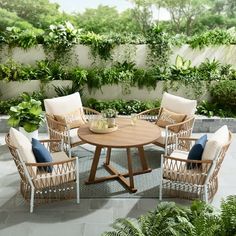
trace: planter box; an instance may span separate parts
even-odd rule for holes
[[[134,99],[146,101],[144,100],[154,100],[158,99],[161,100],[165,86],[165,82],[163,81],[158,81],[155,90],[146,88],[139,89],[138,87],[129,87],[130,92],[126,94],[124,86],[121,85],[123,84],[115,85],[106,85],[101,87],[101,89],[96,89],[88,90],[88,88],[87,87],[84,91],[84,96],[86,99],[91,98],[93,98],[101,100],[110,100],[117,99],[132,100]],[[210,95],[206,88],[203,88],[203,93],[202,95],[197,97],[194,95],[194,91],[193,88],[184,86],[178,83],[176,80],[173,84],[174,87],[180,87],[176,90],[177,89],[169,89],[168,92],[173,94],[191,99],[196,99],[199,101],[204,100],[208,100],[210,99]]]
[[[0,99],[3,100],[7,100],[12,98],[17,97],[24,92],[28,92],[31,93],[34,91],[39,91],[40,89],[40,84],[41,84],[39,80],[34,80],[30,81],[21,81],[23,82],[14,81],[8,82],[0,81]]]
[[[8,82],[0,81],[0,99],[3,100],[7,100],[12,98],[17,97],[24,92],[32,93],[32,92],[36,91],[40,91],[40,90],[42,86],[43,85],[43,88],[47,97],[55,97],[56,93],[53,86],[64,86],[71,85],[73,81],[65,80],[64,81],[58,80],[52,81],[44,85],[45,84],[42,84],[40,80],[32,80],[30,81],[21,81],[23,82],[14,81]]]
[[[157,85],[155,90],[146,88],[139,89],[138,87],[128,87],[129,92],[127,94],[126,88],[122,84],[116,85],[104,85],[101,89],[97,89],[89,90],[88,88],[84,88],[83,95],[85,99],[92,98],[104,100],[120,99],[129,100],[137,99],[140,100],[152,100],[161,99],[165,85],[165,81],[158,81]],[[47,97],[53,97],[57,96],[53,86],[67,86],[72,84],[72,81],[68,80],[57,80],[51,81],[47,84],[43,84],[38,80],[31,80],[33,81],[13,82],[8,82],[0,81],[0,99],[5,100],[13,98],[18,96],[24,92],[32,93],[34,91],[40,91],[41,86],[43,88]],[[180,85],[176,80],[173,84],[174,87],[180,87],[177,89],[169,89],[168,92],[180,96],[192,99],[196,99],[194,95],[193,89],[191,87],[187,87]],[[209,99],[210,97],[209,93],[205,88],[203,94],[203,95],[197,98],[197,100]]]

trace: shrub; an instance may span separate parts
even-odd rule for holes
[[[155,107],[159,107],[160,103],[159,101],[145,101],[134,100],[126,101],[121,99],[104,101],[93,99],[92,98],[87,101],[87,106],[99,111],[105,110],[110,108],[115,109],[118,113],[120,115],[129,115],[133,113],[139,113],[145,110],[150,109]]]
[[[198,235],[201,236],[231,236],[236,235],[236,196],[229,196],[221,203],[221,212],[218,212],[209,205],[201,201],[194,201],[190,207],[181,207],[172,202],[163,202],[158,204],[157,208],[153,211],[151,211],[137,219],[125,218],[117,219],[113,225],[114,231],[106,232],[101,235],[104,236],[120,235],[127,236],[133,235],[144,236],[175,236],[179,235],[194,236]]]
[[[236,80],[222,80],[224,81],[220,81],[213,85],[212,86],[210,90],[211,95],[214,101],[218,103],[226,106],[231,105],[236,106]]]

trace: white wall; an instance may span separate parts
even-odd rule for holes
[[[138,67],[145,68],[149,50],[147,45],[131,45],[127,44],[125,45],[120,45],[116,47],[112,50],[112,61],[106,61],[102,60],[98,57],[94,59],[88,46],[80,45],[76,45],[73,50],[71,56],[71,60],[72,61],[68,62],[69,66],[80,66],[86,68],[98,66],[106,67],[117,61],[122,62],[125,60],[130,61],[134,61]],[[208,47],[201,49],[191,49],[188,45],[184,45],[179,48],[174,48],[171,56],[170,57],[170,62],[174,64],[176,56],[179,55],[183,57],[192,61],[192,65],[198,65],[207,58],[211,60],[215,59],[219,61],[224,64],[230,64],[236,69],[236,45],[226,45],[214,47]],[[42,45],[38,45],[37,47],[30,49],[26,50],[19,48],[14,48],[9,52],[6,47],[0,51],[0,62],[3,63],[9,59],[9,55],[14,60],[21,63],[30,64],[35,64],[37,60],[42,60],[46,58]]]

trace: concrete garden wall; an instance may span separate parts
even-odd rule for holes
[[[129,100],[136,99],[145,101],[146,100],[152,100],[161,99],[164,90],[163,87],[165,87],[165,82],[159,80],[157,83],[156,89],[150,88],[151,89],[145,88],[140,89],[137,87],[129,87],[129,93],[125,93],[124,88],[122,84],[116,85],[106,85],[99,89],[94,89],[90,90],[86,87],[83,92],[84,98],[92,98],[104,100],[120,99]],[[53,85],[58,86],[64,86],[71,85],[73,81],[64,81],[58,80],[52,81],[46,84],[42,84],[39,80],[31,80],[33,81],[13,82],[8,82],[0,81],[0,91],[1,99],[4,100],[10,99],[18,96],[24,92],[32,93],[34,91],[38,91],[42,88],[44,89],[45,93],[48,97],[53,97],[57,95],[54,89]],[[179,85],[179,89],[177,90],[170,89],[169,92],[173,94],[189,98],[195,99],[192,88]],[[209,99],[210,96],[208,90],[204,89],[203,95],[197,98],[197,100]],[[179,84],[176,81],[175,84]]]
[[[80,44],[75,46],[72,52],[71,56],[72,62],[70,62],[70,66],[80,66],[86,68],[98,66],[109,66],[113,63],[118,61],[122,62],[126,60],[129,61],[134,61],[138,67],[146,67],[147,58],[149,53],[148,45],[119,45],[113,49],[112,54],[113,61],[103,61],[98,57],[94,59],[88,46],[80,45]],[[210,60],[216,59],[217,60],[224,64],[230,64],[236,69],[236,45],[226,45],[214,47],[208,47],[201,49],[191,49],[188,45],[184,45],[178,48],[174,48],[171,56],[170,57],[170,62],[174,64],[176,56],[179,55],[183,57],[192,61],[192,65],[198,65],[207,58]],[[9,51],[7,47],[2,49],[0,52],[0,62],[3,63],[7,61],[10,58],[20,63],[31,64],[35,64],[37,60],[42,60],[46,58],[42,45],[38,45],[37,47],[31,49],[25,50],[21,48],[14,48]]]
[[[80,66],[86,68],[98,66],[107,67],[116,61],[122,62],[125,60],[130,61],[134,61],[138,67],[146,67],[147,58],[149,53],[147,45],[120,45],[113,49],[112,58],[113,56],[113,61],[104,61],[98,58],[100,57],[94,58],[91,54],[90,47],[82,45],[76,45],[71,55],[72,61],[69,66]],[[236,45],[209,47],[200,50],[198,49],[193,50],[187,45],[183,45],[182,47],[174,49],[169,62],[174,63],[176,56],[180,55],[186,59],[190,59],[192,61],[192,65],[198,65],[207,58],[211,60],[215,59],[220,61],[224,64],[232,64],[232,66],[236,68]],[[136,87],[130,88],[130,93],[124,93],[122,84],[109,86],[104,86],[99,90],[91,90],[85,89],[84,93],[86,97],[90,98],[91,97],[98,99],[113,99],[122,98],[128,100],[132,99],[147,100],[157,99],[162,97],[163,87],[163,82],[159,81],[155,90],[146,88],[140,89]],[[42,60],[46,58],[42,45],[38,45],[37,47],[26,50],[19,48],[14,48],[9,51],[7,47],[0,51],[0,62],[4,63],[10,58],[20,63],[34,65],[38,60]],[[16,82],[6,83],[0,80],[0,99],[5,100],[17,96],[25,91],[30,92],[39,90],[42,85],[39,81]],[[71,81],[54,81],[44,86],[46,93],[50,98],[56,95],[52,84],[65,86],[71,83]],[[169,90],[171,93],[185,97],[194,98],[191,87],[181,87],[177,91],[173,90]],[[209,93],[204,89],[203,95],[197,98],[198,100],[207,99],[209,98]]]

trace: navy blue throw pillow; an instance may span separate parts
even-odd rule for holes
[[[52,158],[50,153],[42,143],[36,139],[32,138],[32,150],[36,159],[37,162],[39,163],[52,162]],[[44,170],[50,173],[51,173],[53,168],[51,166],[47,166],[42,168],[44,169]]]
[[[206,144],[207,140],[207,136],[206,134],[204,135],[197,140],[194,145],[191,149],[188,155],[188,160],[201,160],[202,158],[202,154]],[[190,163],[187,163],[187,169],[191,169],[196,167],[196,166],[195,162],[194,164]]]

